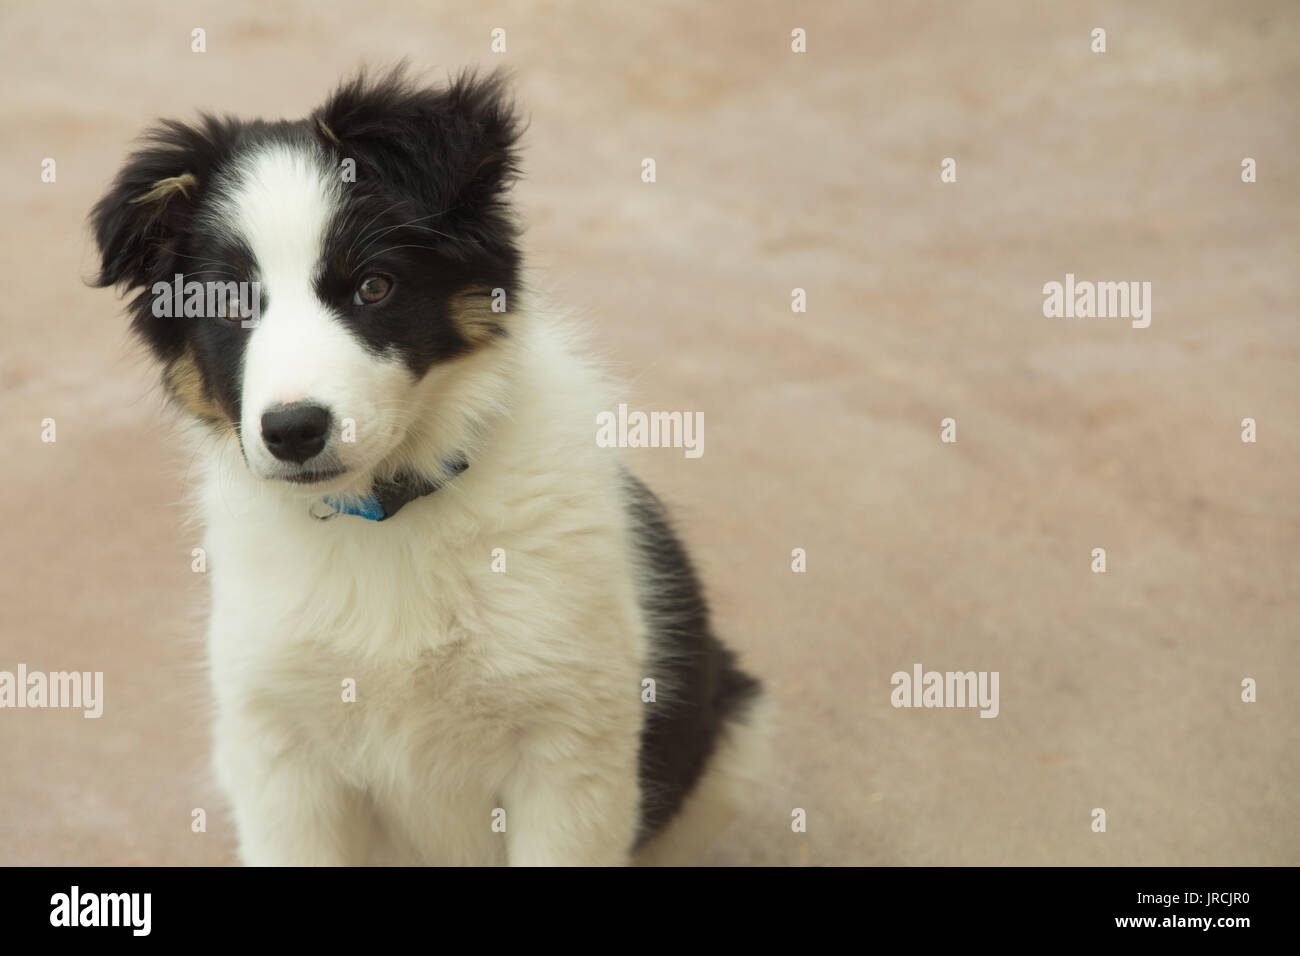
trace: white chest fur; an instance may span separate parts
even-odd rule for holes
[[[230,794],[247,862],[360,862],[377,858],[450,863],[623,862],[636,822],[636,763],[646,645],[631,569],[614,459],[594,445],[587,416],[565,402],[581,404],[581,367],[569,367],[567,380],[548,383],[550,401],[519,409],[474,456],[469,471],[382,523],[344,515],[322,522],[310,517],[306,503],[258,485],[241,472],[229,449],[210,463],[204,498],[213,605],[208,639],[217,706],[216,763],[219,779]],[[581,810],[585,824],[608,831],[592,842],[563,838],[570,817]],[[558,859],[559,847],[578,847],[578,859]],[[504,557],[505,570],[494,570],[493,552]]]

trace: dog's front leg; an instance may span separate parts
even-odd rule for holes
[[[301,865],[316,866],[364,864],[370,841],[370,820],[364,797],[338,779],[331,769],[315,762],[290,740],[279,737],[265,727],[245,721],[227,721],[218,724],[215,757],[216,773],[232,804],[239,839],[240,857],[247,866]]]
[[[565,753],[565,758],[527,756],[507,782],[503,795],[506,812],[507,859],[510,866],[611,866],[628,864],[638,824],[639,802],[635,740],[622,742],[623,747],[610,748],[608,738],[590,747],[572,749],[562,744],[547,749]]]

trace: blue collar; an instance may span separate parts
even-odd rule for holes
[[[445,475],[437,482],[408,472],[401,472],[391,479],[375,480],[371,493],[358,499],[354,497],[326,496],[311,507],[311,515],[321,521],[341,515],[357,516],[373,521],[384,521],[393,516],[407,503],[436,491],[469,467],[463,457],[452,460],[444,460]]]

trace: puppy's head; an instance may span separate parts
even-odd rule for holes
[[[163,364],[167,388],[185,411],[219,429],[237,433],[249,470],[259,478],[317,485],[374,468],[401,445],[417,411],[413,399],[430,370],[488,347],[504,336],[519,271],[515,229],[503,194],[516,174],[518,122],[499,77],[462,76],[441,89],[416,88],[398,70],[375,82],[361,77],[343,86],[311,117],[297,122],[246,122],[204,116],[196,125],[167,121],[149,131],[91,217],[102,263],[97,283],[133,291],[132,326]]]

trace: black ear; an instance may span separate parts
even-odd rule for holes
[[[179,249],[200,195],[220,155],[229,149],[236,126],[233,122],[206,117],[195,127],[168,119],[144,134],[141,148],[132,154],[105,196],[95,206],[90,216],[102,264],[94,282],[98,286],[122,285],[127,290],[171,277]]]
[[[377,188],[404,197],[418,197],[428,213],[440,215],[438,229],[484,244],[508,243],[514,232],[503,193],[518,175],[517,143],[523,128],[508,93],[508,79],[500,72],[481,78],[471,71],[452,78],[444,89],[419,88],[408,80],[402,66],[373,81],[363,74],[343,85],[313,117],[321,140],[345,157],[358,159],[358,186],[368,174],[378,178]]]

